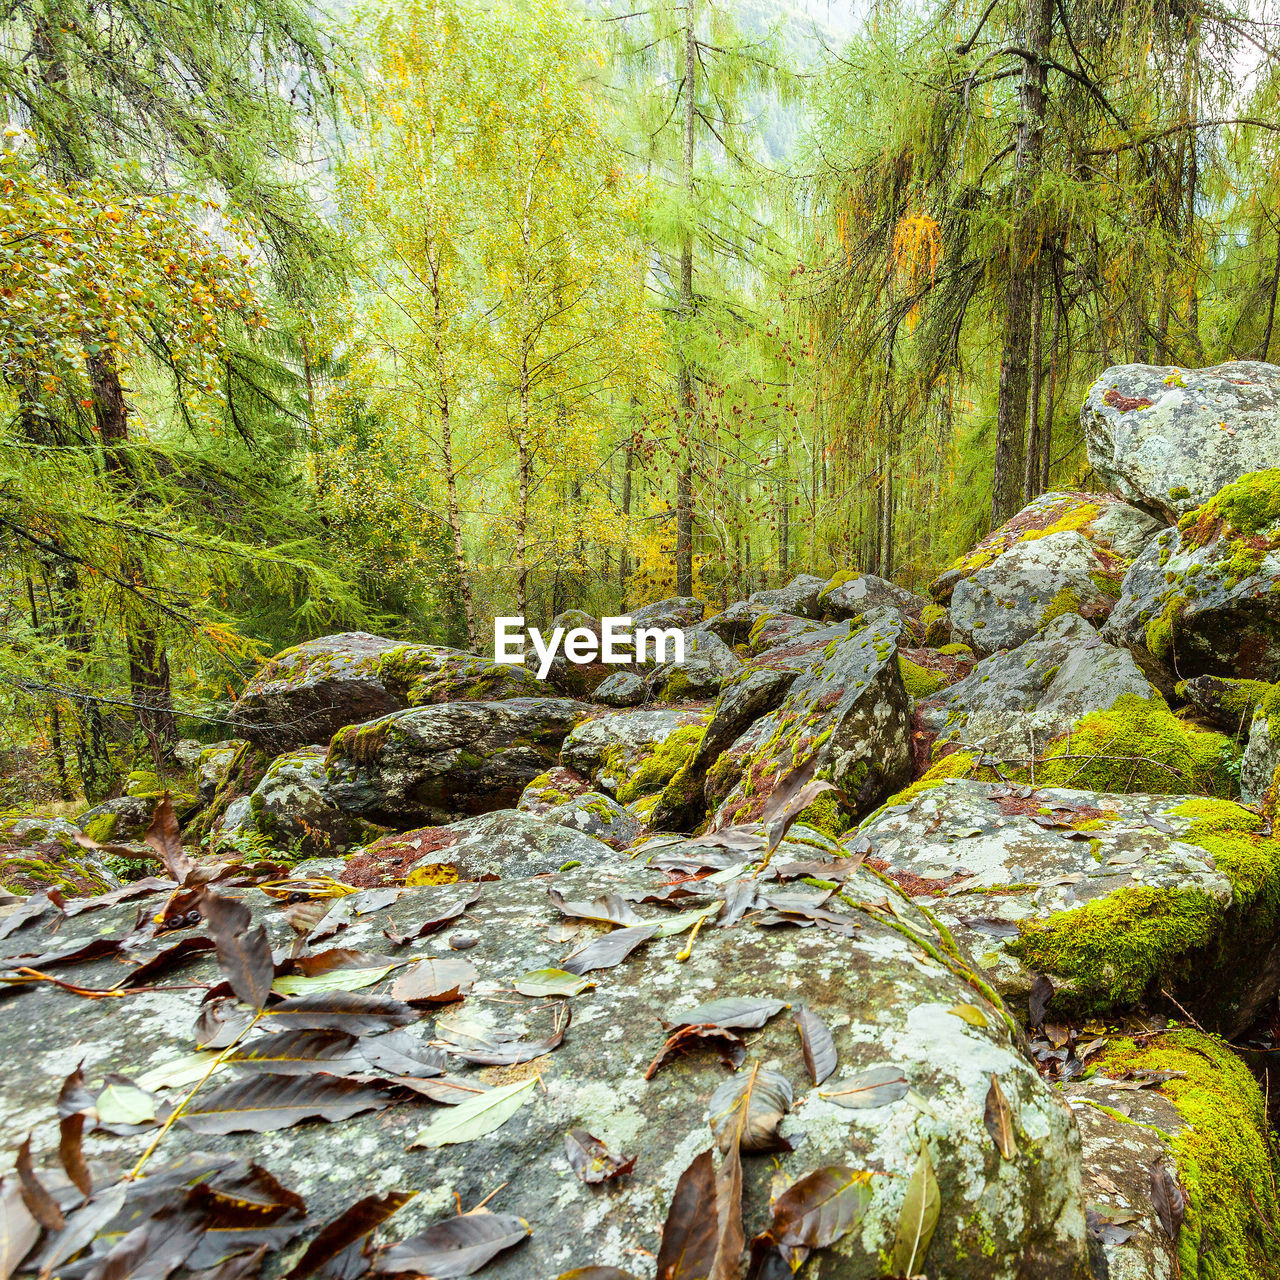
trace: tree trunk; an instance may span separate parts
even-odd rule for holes
[[[1267,319],[1257,359],[1264,362],[1268,360],[1273,328],[1277,305],[1277,295],[1280,291],[1280,230],[1278,230],[1276,256],[1269,289],[1270,296],[1269,301]]]
[[[632,502],[632,475],[634,456],[635,435],[633,430],[627,441],[624,454],[624,463],[621,498],[621,509],[624,520],[624,531],[629,533]],[[629,553],[624,545],[619,558],[619,574],[620,608],[623,614],[626,614],[628,589],[631,570]]]
[[[1037,496],[1040,467],[1040,414],[1042,371],[1042,327],[1043,295],[1041,263],[1038,255],[1033,277],[1033,305],[1030,344],[1030,400],[1024,472],[1023,503],[1028,505]]]
[[[527,616],[527,581],[528,577],[527,548],[528,508],[530,484],[530,388],[528,343],[524,342],[521,347],[519,395],[520,421],[517,441],[518,455],[518,507],[516,529],[517,611],[520,616]]]
[[[1052,454],[1053,422],[1058,382],[1058,370],[1063,312],[1061,288],[1062,243],[1060,239],[1055,249],[1053,265],[1054,303],[1053,308],[1053,321],[1050,348],[1049,379],[1044,418],[1041,433],[1040,492],[1049,491]]]
[[[140,727],[147,740],[159,771],[163,759],[169,756],[178,736],[172,701],[170,666],[155,617],[147,615],[145,602],[138,600],[125,606],[125,625],[132,700]],[[132,465],[122,447],[128,442],[128,406],[113,353],[106,346],[87,360],[95,419],[104,451],[107,470],[118,491],[132,503],[139,502]],[[134,553],[126,557],[125,571],[143,591],[149,584],[145,567]]]
[[[676,489],[676,593],[685,597],[693,594],[693,524],[692,473],[695,425],[694,380],[687,353],[688,329],[694,314],[693,279],[693,231],[686,225],[681,242],[679,292],[677,316],[680,327],[680,345],[677,387],[677,454],[679,467]],[[682,184],[688,217],[692,212],[697,56],[693,0],[687,0],[685,12],[684,69],[683,89],[685,100],[682,163]]]
[[[1049,49],[1053,0],[1029,0],[1027,11],[1028,45],[1041,61],[1023,60],[1020,91],[1021,114],[1015,147],[1015,176],[1012,195],[1015,223],[1009,257],[997,409],[992,494],[992,527],[1000,525],[1020,508],[1029,383],[1029,355],[1034,267],[1039,234],[1033,213],[1028,210],[1042,149],[1047,73],[1043,60]]]

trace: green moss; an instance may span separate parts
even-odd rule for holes
[[[340,759],[346,759],[358,768],[367,768],[373,763],[384,745],[393,726],[393,720],[389,717],[365,724],[349,726],[342,729],[332,738],[326,758],[326,767]],[[477,758],[477,763],[483,762]]]
[[[1231,739],[1221,734],[1201,729],[1177,719],[1158,695],[1148,699],[1126,693],[1109,710],[1094,712],[1077,722],[1069,733],[1051,741],[1036,771],[1037,784],[1117,793],[1186,794],[1200,793],[1230,798],[1235,786],[1229,767],[1232,751]]]
[[[760,614],[752,626],[748,636],[748,645],[750,649],[754,650],[766,625],[775,619],[778,615],[766,612]]]
[[[948,610],[943,606],[936,604],[928,604],[921,612],[919,621],[923,636],[924,646],[935,647],[944,644],[948,640],[950,632],[950,620]]]
[[[1190,490],[1185,486],[1179,485],[1171,487],[1168,491],[1168,496],[1170,500],[1177,501],[1188,499],[1191,495]]]
[[[836,573],[824,586],[818,596],[818,605],[825,609],[828,595],[841,586],[858,579],[865,575],[857,571],[843,570]]]
[[[1113,599],[1117,599],[1121,593],[1123,574],[1119,573],[1108,573],[1100,571],[1095,571],[1088,574],[1095,587],[1105,595]]]
[[[1280,841],[1268,835],[1264,819],[1235,803],[1197,796],[1172,809],[1173,815],[1190,820],[1179,840],[1205,849],[1232,887],[1232,901],[1226,906],[1199,890],[1128,886],[1076,908],[1020,924],[1020,936],[1008,948],[1032,968],[1070,982],[1063,994],[1063,1008],[1086,1015],[1138,1004],[1148,992],[1189,969],[1201,975],[1217,966],[1237,963],[1272,936],[1280,920]],[[1097,821],[1090,829],[1108,825]],[[1237,923],[1227,924],[1228,913]]]
[[[617,798],[625,804],[652,792],[660,792],[694,753],[705,731],[704,725],[687,725],[676,729],[663,741],[657,745],[640,766],[618,789]]]
[[[662,691],[661,699],[666,702],[674,702],[683,700],[690,696],[693,686],[684,671],[677,667],[671,671]]]
[[[910,803],[923,792],[937,786],[951,778],[996,777],[990,769],[978,769],[977,758],[972,752],[957,751],[938,758],[921,778],[886,800],[884,807],[895,806]]]
[[[82,828],[86,836],[95,842],[101,844],[109,843],[119,822],[119,815],[112,813],[105,813],[95,816],[84,823]]]
[[[1211,499],[1191,514],[1189,525],[1192,545],[1204,545],[1222,525],[1234,537],[1256,536],[1268,531],[1280,518],[1280,469],[1268,469],[1247,474],[1221,490]]]
[[[971,658],[975,656],[971,647],[962,643],[953,643],[939,647],[938,652],[946,656],[965,657]]]
[[[1278,1274],[1280,1251],[1274,1213],[1276,1170],[1270,1151],[1265,1100],[1253,1076],[1235,1053],[1218,1038],[1188,1030],[1177,1030],[1140,1043],[1129,1039],[1112,1039],[1099,1064],[1105,1073],[1118,1076],[1127,1070],[1176,1071],[1180,1076],[1159,1086],[1188,1126],[1170,1138],[1187,1203],[1178,1245],[1183,1280],[1265,1280]]]
[[[841,808],[833,792],[826,792],[798,815],[795,821],[799,825],[803,825],[837,839],[847,831],[851,824],[849,817]]]
[[[1079,613],[1081,608],[1081,602],[1078,594],[1073,588],[1065,587],[1057,592],[1041,616],[1041,626],[1065,614]]]
[[[1074,910],[1054,913],[1046,919],[1020,922],[1020,936],[1009,943],[1007,949],[1034,970],[1071,982],[1070,994],[1063,993],[1064,1003],[1080,1014],[1098,1013],[1138,1003],[1157,977],[1165,973],[1175,958],[1212,942],[1221,910],[1216,901],[1198,891],[1177,891],[1147,886],[1131,886],[1093,900]]]
[[[915,663],[899,653],[898,664],[903,684],[907,692],[913,699],[918,701],[926,699],[947,685],[947,678],[942,674]]]

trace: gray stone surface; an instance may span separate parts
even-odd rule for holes
[[[424,859],[456,867],[460,880],[517,879],[556,872],[568,862],[578,862],[586,866],[608,865],[618,862],[617,849],[574,825],[515,809],[502,809],[432,830],[434,849]]]
[[[660,664],[647,677],[646,683],[650,695],[665,701],[706,700],[716,696],[724,682],[742,666],[742,662],[729,646],[713,632],[699,626],[684,629],[684,661],[678,664],[673,661]]]
[[[1072,613],[1054,619],[1040,634],[1006,653],[998,653],[979,662],[967,677],[917,707],[919,724],[938,735],[938,740],[977,747],[987,753],[1019,762],[1041,751],[1048,740],[1063,733],[1089,712],[1109,709],[1126,693],[1149,699],[1157,693],[1127,651],[1106,643],[1086,621]]]
[[[493,702],[458,702],[412,708],[345,731],[331,743],[329,766],[331,793],[337,805],[368,820],[403,827],[426,821],[442,822],[513,805],[526,785],[554,761],[565,736],[587,707],[569,699],[517,698]]]
[[[591,696],[593,701],[616,707],[633,707],[641,704],[646,698],[646,682],[640,675],[627,671],[619,671],[607,677],[601,684],[596,687]]]
[[[248,800],[253,825],[279,849],[297,848],[312,856],[345,852],[361,841],[368,826],[359,817],[342,809],[336,801],[326,773],[326,747],[314,745],[277,757]]]
[[[996,559],[957,584],[951,597],[952,637],[969,645],[980,656],[1015,647],[1030,638],[1048,621],[1067,612],[1088,618],[1105,619],[1119,594],[1121,564],[1115,557],[1103,552],[1077,531],[1063,531],[1013,545]]]
[[[577,725],[564,741],[560,759],[565,765],[591,778],[596,786],[626,803],[646,793],[659,791],[691,753],[710,712],[655,706],[598,715]]]
[[[823,614],[838,619],[861,617],[873,609],[890,607],[907,616],[917,617],[931,602],[911,591],[876,575],[859,573],[840,573],[829,579],[819,597],[819,605]]]
[[[1205,674],[1275,681],[1280,679],[1280,544],[1259,554],[1242,568],[1236,557],[1238,544],[1222,536],[1198,546],[1192,534],[1169,528],[1157,538],[1127,572],[1117,604],[1103,628],[1103,635],[1113,642],[1146,652],[1181,678]]]
[[[1175,518],[1194,509],[1245,473],[1275,466],[1280,454],[1280,367],[1253,361],[1239,361],[1200,370],[1166,366],[1128,365],[1107,368],[1092,385],[1080,410],[1091,467],[1124,499]]]
[[[1242,799],[1246,804],[1259,805],[1270,802],[1272,817],[1280,795],[1280,717],[1277,713],[1280,708],[1258,707],[1250,726],[1249,735],[1241,764],[1240,785]]]
[[[884,621],[834,639],[795,680],[779,709],[760,719],[721,754],[708,778],[708,797],[718,799],[715,826],[757,818],[778,780],[815,757],[820,771],[840,787],[853,814],[864,813],[905,782],[909,773],[909,702],[900,674],[896,650],[902,635],[901,621]]]
[[[1060,991],[1054,1000],[1086,1012],[1121,1010],[1167,989],[1209,1029],[1230,1036],[1248,1026],[1280,991],[1280,942],[1270,928],[1268,911],[1238,867],[1218,865],[1212,852],[1194,840],[1195,805],[1182,796],[1119,795],[1058,788],[1024,788],[965,779],[949,779],[927,788],[908,803],[882,809],[858,828],[891,875],[901,876],[958,936],[1007,999],[1024,1001],[1036,970],[1045,971]],[[1078,939],[1059,967],[1027,963],[1026,938],[1047,926]],[[1102,899],[1134,902],[1135,892],[1147,906],[1130,921],[1099,932],[1082,912]],[[1222,801],[1217,816],[1234,811],[1242,830],[1257,823],[1247,811]],[[1180,913],[1199,922],[1161,930],[1159,922]],[[1156,923],[1144,930],[1139,923],[1149,915]]]
[[[810,574],[800,574],[793,578],[784,587],[754,592],[748,598],[749,603],[761,606],[767,610],[813,618],[821,618],[823,613],[818,599],[827,583],[825,578]]]
[[[870,1172],[870,1202],[860,1228],[823,1252],[815,1264],[827,1280],[876,1280],[893,1241],[911,1173],[927,1150],[940,1190],[940,1222],[920,1271],[952,1280],[1081,1280],[1087,1271],[1079,1134],[1070,1110],[1026,1060],[995,1006],[925,950],[866,911],[850,938],[814,929],[703,928],[686,963],[676,962],[688,934],[651,940],[617,968],[592,973],[596,985],[570,1000],[573,1018],[562,1047],[525,1066],[474,1068],[454,1059],[449,1070],[491,1086],[539,1077],[525,1104],[494,1133],[440,1149],[409,1145],[444,1109],[410,1101],[332,1124],[311,1122],[263,1135],[196,1136],[178,1124],[166,1137],[154,1168],[186,1151],[203,1150],[248,1155],[305,1198],[315,1225],[332,1218],[361,1197],[399,1187],[420,1194],[393,1219],[388,1235],[398,1240],[489,1196],[488,1209],[526,1217],[533,1235],[484,1269],[493,1280],[548,1280],[575,1266],[610,1265],[650,1278],[661,1225],[680,1174],[712,1141],[706,1103],[728,1074],[713,1052],[694,1050],[644,1080],[644,1072],[680,1011],[712,998],[755,995],[807,1006],[831,1027],[840,1063],[821,1089],[809,1084],[794,1023],[786,1010],[748,1036],[750,1061],[787,1076],[795,1103],[780,1125],[795,1151],[743,1157],[746,1234],[763,1227],[770,1195],[809,1171],[839,1163]],[[107,1002],[83,1000],[46,986],[13,994],[0,1034],[0,1052],[31,1067],[0,1079],[0,1133],[11,1148],[30,1132],[37,1165],[50,1164],[57,1141],[55,1099],[61,1079],[80,1062],[92,1083],[111,1070],[139,1077],[189,1052],[201,991],[180,989]],[[571,942],[552,942],[547,930],[568,923],[549,901],[545,880],[488,883],[464,922],[479,944],[464,954],[478,975],[463,1005],[424,1014],[405,1034],[430,1036],[444,1014],[471,1027],[529,1038],[544,1035],[557,1014],[548,1001],[514,995],[511,982],[531,970],[553,965],[600,930],[585,924]],[[357,915],[358,897],[339,904],[353,922],[327,945],[386,952],[385,924],[406,932],[459,897],[458,888],[407,890],[385,910]],[[564,1133],[578,1126],[636,1158],[635,1172],[607,1189],[582,1185],[564,1158]],[[607,891],[639,894],[662,883],[661,874],[633,866],[574,870],[553,881],[568,899],[585,900]],[[878,1107],[850,1110],[822,1098],[860,1071],[887,1064],[902,1069],[911,1091]],[[1020,1139],[1017,1158],[1001,1160],[982,1121],[993,1073],[1010,1102]],[[128,1169],[154,1134],[154,1128],[123,1138],[96,1131],[86,1139],[89,1156]],[[130,928],[135,908],[76,917],[57,945]],[[278,908],[250,889],[245,896],[281,946],[294,936]],[[446,931],[407,945],[395,957],[450,956]],[[116,961],[75,967],[76,978],[93,986],[119,975]],[[211,959],[199,957],[179,971],[184,981],[219,979]],[[9,953],[46,942],[26,929],[6,941]],[[297,1262],[305,1237],[277,1260],[284,1271]],[[643,917],[670,922],[674,912],[638,904]],[[867,877],[854,896],[880,895],[883,886]],[[903,903],[902,914],[921,930],[929,926]]]

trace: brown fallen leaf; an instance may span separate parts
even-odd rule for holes
[[[500,1253],[521,1243],[530,1235],[529,1225],[524,1219],[508,1214],[491,1214],[481,1209],[436,1223],[417,1236],[386,1248],[375,1260],[373,1270],[380,1273],[410,1273],[424,1277],[460,1277],[474,1274]]]
[[[278,1028],[329,1028],[359,1035],[410,1025],[418,1020],[419,1014],[406,1003],[387,996],[374,995],[359,991],[331,991],[291,997],[269,1007],[264,1014],[263,1023]]]
[[[367,1243],[370,1235],[416,1195],[416,1190],[394,1190],[384,1194],[364,1197],[325,1225],[311,1242],[300,1260],[286,1276],[285,1280],[303,1280],[327,1267],[346,1250],[359,1248]]]
[[[1012,1159],[1016,1153],[1016,1140],[1014,1130],[1012,1111],[995,1073],[990,1074],[990,1085],[986,1098],[984,1114],[984,1123],[1002,1157],[1006,1159]]]
[[[800,1005],[793,1013],[801,1038],[804,1060],[814,1085],[820,1085],[832,1074],[838,1063],[837,1053],[832,1035],[825,1022],[804,1005]]]
[[[704,1047],[715,1048],[724,1064],[735,1069],[745,1060],[746,1052],[745,1042],[734,1032],[713,1024],[682,1026],[666,1040],[646,1070],[644,1078],[650,1080],[665,1062],[671,1058]]]
[[[307,1119],[342,1120],[366,1111],[383,1109],[390,1102],[385,1092],[366,1084],[341,1077],[314,1073],[310,1075],[270,1075],[252,1076],[193,1097],[179,1118],[179,1123],[196,1132],[206,1134],[224,1134],[236,1132],[267,1132],[286,1128]]]
[[[573,1129],[566,1134],[565,1143],[566,1156],[573,1170],[584,1183],[594,1185],[629,1174],[633,1171],[636,1159],[634,1155],[628,1156],[610,1152],[602,1141],[582,1129]]]
[[[406,969],[393,981],[390,991],[392,997],[410,1004],[436,1004],[449,1003],[461,999],[473,986],[478,977],[478,972],[468,960],[450,958],[420,960]]]
[[[264,925],[251,926],[252,913],[245,904],[237,900],[205,890],[198,899],[198,908],[205,920],[214,944],[219,965],[232,989],[241,1000],[255,1010],[262,1010],[268,998],[275,975],[274,961]]]
[[[87,1113],[94,1105],[94,1097],[86,1087],[81,1064],[65,1078],[61,1087],[57,1104],[60,1120],[59,1159],[69,1178],[87,1199],[92,1195],[92,1178],[82,1150],[82,1136]]]
[[[31,1137],[30,1133],[18,1149],[15,1166],[18,1176],[22,1199],[29,1213],[42,1226],[50,1231],[60,1231],[65,1224],[64,1216],[57,1203],[35,1174],[30,1153]]]

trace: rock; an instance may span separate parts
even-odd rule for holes
[[[991,565],[1012,548],[1062,532],[1077,532],[1100,550],[1111,554],[1127,564],[1135,559],[1164,526],[1162,522],[1110,495],[1067,491],[1053,491],[1040,496],[957,560],[929,585],[930,594],[939,602],[949,602],[957,585],[978,571]]]
[[[538,815],[553,807],[590,792],[592,788],[591,781],[575,770],[562,765],[554,765],[529,783],[522,794],[517,807],[525,811]]]
[[[123,796],[108,800],[82,811],[76,818],[76,825],[93,840],[101,844],[127,842],[141,839],[151,822],[158,800],[157,795],[145,796]]]
[[[1273,465],[1280,454],[1280,367],[1259,362],[1239,361],[1200,370],[1164,366],[1128,365],[1107,368],[1088,391],[1080,412],[1091,466],[1113,490],[1131,502],[1174,519],[1196,508],[1242,475]]]
[[[747,646],[752,653],[757,655],[777,647],[790,645],[806,635],[831,630],[812,618],[789,614],[771,614],[766,612],[759,614],[747,638]]]
[[[216,849],[233,846],[239,837],[262,837],[252,810],[250,795],[240,795],[230,800],[224,809],[214,818],[209,827],[209,838],[211,846]]]
[[[726,679],[734,674],[742,665],[741,661],[728,645],[712,632],[700,627],[684,629],[684,659],[682,663],[669,662],[659,665],[646,681],[650,694],[666,702],[709,699],[717,695]]]
[[[206,804],[189,822],[183,832],[184,842],[198,845],[215,835],[221,836],[237,831],[254,830],[248,818],[248,797],[265,775],[274,757],[249,740],[241,740],[228,760],[211,760],[210,765],[217,779],[212,797],[205,797]],[[242,798],[246,802],[237,809],[235,819],[228,824],[226,820],[230,806]],[[204,781],[201,777],[199,783],[204,797]]]
[[[644,831],[644,825],[612,797],[599,791],[590,790],[584,779],[581,787],[568,792],[556,781],[561,774],[581,778],[571,770],[559,767],[536,779],[526,789],[516,807],[547,822],[586,833],[620,850],[629,847]]]
[[[503,809],[435,829],[439,843],[430,856],[433,862],[455,869],[459,880],[517,879],[553,873],[570,863],[592,866],[617,863],[617,852],[607,843],[570,825],[513,809]]]
[[[280,652],[257,673],[233,708],[231,718],[245,737],[278,753],[317,742],[326,743],[343,727],[372,720],[407,707],[465,699],[487,701],[546,695],[549,689],[524,667],[497,663],[464,651],[436,646],[409,644],[362,632],[325,636]]]
[[[180,767],[189,772],[194,772],[198,767],[206,746],[196,739],[182,739],[173,745],[172,754],[174,759]]]
[[[1237,737],[1247,734],[1256,706],[1273,686],[1265,682],[1206,675],[1200,675],[1179,683],[1176,693],[1202,714],[1205,719],[1217,727]]]
[[[195,767],[196,781],[200,798],[208,804],[225,780],[232,761],[245,743],[245,739],[232,739],[204,746]]]
[[[760,606],[767,610],[817,619],[824,615],[820,603],[820,596],[828,583],[826,579],[812,574],[799,574],[782,588],[753,592],[748,599],[748,603]]]
[[[794,1022],[785,1009],[748,1037],[750,1060],[786,1077],[795,1100],[779,1127],[795,1150],[742,1156],[745,1236],[765,1226],[771,1194],[813,1170],[840,1164],[868,1172],[866,1208],[858,1229],[823,1250],[816,1264],[826,1280],[863,1280],[880,1275],[897,1233],[911,1174],[926,1153],[938,1187],[939,1221],[917,1273],[957,1280],[1081,1280],[1088,1274],[1078,1128],[1066,1103],[1041,1079],[998,1009],[936,956],[944,954],[927,921],[904,902],[900,909],[934,953],[865,912],[849,938],[815,929],[703,928],[686,963],[676,962],[690,935],[652,939],[561,1008],[574,1014],[560,1047],[521,1067],[484,1068],[451,1061],[450,1072],[494,1085],[540,1079],[513,1115],[487,1135],[451,1145],[407,1148],[426,1127],[449,1113],[426,1102],[403,1101],[335,1123],[308,1122],[262,1135],[236,1133],[213,1139],[175,1124],[148,1172],[157,1173],[186,1152],[211,1150],[250,1157],[305,1200],[314,1231],[362,1197],[408,1186],[425,1189],[390,1222],[388,1237],[399,1240],[490,1195],[489,1210],[525,1217],[531,1237],[484,1268],[491,1280],[545,1280],[593,1263],[648,1275],[676,1182],[695,1157],[712,1146],[707,1100],[729,1077],[714,1051],[695,1049],[643,1078],[675,1015],[716,997],[764,997],[805,1005],[831,1028],[839,1066],[820,1088],[809,1083]],[[13,1147],[31,1132],[37,1166],[56,1163],[56,1100],[61,1080],[92,1047],[85,1074],[150,1071],[191,1051],[190,1029],[204,993],[189,989],[110,1002],[83,1000],[43,984],[16,992],[0,1033],[4,1060],[40,1064],[36,1072],[9,1072],[0,1083],[0,1137]],[[572,900],[655,889],[665,877],[643,866],[580,868],[547,881],[509,880],[484,885],[464,924],[478,943],[464,955],[478,977],[461,1007],[424,1013],[404,1034],[427,1035],[461,1013],[473,1034],[499,1033],[527,1040],[545,1036],[558,1015],[543,999],[515,996],[511,983],[528,972],[555,964],[599,930],[585,924],[574,943],[549,942],[548,927],[572,925],[550,902],[548,882]],[[406,933],[459,899],[457,887],[406,890],[390,907],[357,915],[352,897],[333,908],[351,920],[336,945],[385,953],[384,926]],[[565,1159],[565,1133],[579,1127],[635,1159],[634,1172],[606,1188],[583,1185]],[[863,1070],[898,1067],[911,1091],[877,1107],[848,1109],[820,1096],[846,1088]],[[982,1120],[993,1074],[1009,1103],[1020,1145],[1017,1158],[1002,1161]],[[92,1158],[128,1170],[154,1134],[154,1129],[121,1137],[97,1129],[86,1142]],[[130,928],[136,906],[74,920],[58,945]],[[279,905],[251,892],[244,897],[281,947],[294,937]],[[397,959],[452,956],[444,930],[399,948]],[[100,986],[119,971],[108,959],[63,970],[85,985]],[[220,980],[213,960],[200,954],[182,969],[182,982]],[[860,898],[883,895],[884,887],[867,876],[853,891]],[[640,903],[642,917],[669,923],[677,913]],[[306,1237],[281,1252],[282,1269],[296,1263]],[[7,954],[22,949],[21,934],[4,941]]]
[[[1240,785],[1242,800],[1247,804],[1262,806],[1266,815],[1274,821],[1277,816],[1277,805],[1280,800],[1280,685],[1269,687],[1268,692],[1260,698],[1250,725],[1248,740],[1241,764]]]
[[[1068,613],[1101,621],[1109,614],[1119,595],[1124,566],[1118,557],[1095,546],[1079,532],[1065,531],[1015,544],[989,564],[957,583],[951,598],[952,634],[982,657],[1021,644],[1054,619]]]
[[[707,777],[707,797],[718,800],[715,827],[756,819],[780,779],[815,757],[821,776],[830,778],[842,791],[849,810],[856,816],[866,812],[905,781],[910,772],[909,703],[897,662],[897,648],[903,625],[895,621],[870,626],[831,641],[824,653],[794,680],[780,708],[759,720],[722,754]]]
[[[605,714],[579,723],[565,740],[560,757],[564,764],[591,778],[598,787],[625,804],[653,792],[659,792],[692,754],[709,718],[709,712],[654,707]]]
[[[928,787],[903,804],[889,805],[862,825],[858,834],[871,840],[874,863],[936,910],[1009,1000],[1025,997],[1034,973],[1045,973],[1058,988],[1053,1008],[1058,1013],[1111,1014],[1168,992],[1205,1026],[1230,1037],[1249,1025],[1280,991],[1280,844],[1259,816],[1232,802],[1195,796],[1120,795],[1049,787],[1025,788],[952,778]]]
[[[705,613],[705,604],[693,597],[673,597],[657,601],[629,611],[633,627],[684,629],[699,624]]]
[[[248,800],[254,827],[280,849],[296,848],[312,856],[344,852],[365,839],[367,824],[337,805],[326,774],[326,747],[314,745],[281,756],[273,762]]]
[[[513,805],[529,782],[553,763],[563,738],[587,707],[573,700],[546,698],[517,698],[491,702],[460,702],[412,708],[337,733],[329,748],[329,776],[333,801],[350,813],[392,826],[405,826],[415,820],[444,821]]]
[[[946,645],[942,650],[931,648],[900,648],[898,659],[904,686],[913,704],[933,698],[943,690],[956,684],[971,675],[975,662],[973,652],[967,645]]]
[[[692,754],[664,787],[660,798],[648,818],[649,827],[658,831],[689,830],[704,818],[707,806],[704,788],[706,775],[722,753],[757,721],[780,705],[799,672],[754,665],[743,668],[727,681],[710,713],[710,718]]]
[[[846,571],[837,574],[827,581],[817,599],[821,614],[838,619],[849,619],[862,616],[872,609],[891,608],[903,615],[918,618],[931,602],[910,591],[876,575]]]
[[[1075,614],[1066,614],[1050,622],[1043,632],[1010,651],[990,656],[974,666],[970,674],[940,695],[931,696],[917,708],[917,721],[942,743],[953,741],[1009,761],[1025,762],[1029,755],[1041,752],[1049,740],[1065,733],[1089,712],[1110,709],[1125,694],[1149,698],[1157,695],[1128,652],[1105,643],[1088,623]]]
[[[1167,530],[1147,548],[1124,577],[1120,598],[1103,632],[1109,639],[1146,653],[1182,678],[1204,674],[1274,681],[1280,679],[1280,469],[1247,476],[1183,519],[1178,529]]]
[[[54,888],[71,897],[99,893],[119,886],[120,881],[110,862],[100,854],[76,845],[76,837],[82,834],[79,827],[61,818],[38,815],[18,815],[0,819],[0,902],[12,900],[14,895],[26,895],[39,889]]]
[[[700,626],[716,635],[728,645],[737,645],[745,643],[754,625],[761,615],[772,612],[764,606],[747,601],[740,601],[729,605],[723,612],[705,620]]]
[[[1063,1093],[1075,1113],[1082,1133],[1086,1187],[1091,1206],[1102,1218],[1095,1225],[1109,1270],[1093,1272],[1127,1280],[1172,1280],[1179,1275],[1265,1277],[1275,1272],[1277,1257],[1268,1214],[1254,1188],[1272,1183],[1266,1102],[1257,1082],[1231,1049],[1214,1038],[1186,1029],[1144,1039],[1112,1038],[1090,1065],[1098,1071],[1091,1079],[1064,1084]],[[1176,1244],[1161,1221],[1152,1186],[1156,1179],[1177,1186],[1185,1202]],[[1121,1078],[1134,1072],[1173,1076],[1153,1088],[1134,1089]],[[1197,1260],[1194,1274],[1178,1257]],[[1116,1225],[1109,1233],[1102,1229],[1107,1219]]]
[[[646,684],[642,677],[630,671],[617,671],[605,678],[594,690],[591,695],[593,701],[616,707],[633,707],[642,703],[646,696]]]
[[[382,656],[398,647],[397,642],[365,632],[353,632],[321,637],[285,650],[275,656],[255,675],[231,710],[230,718],[244,737],[279,752],[318,741],[327,742],[341,727],[377,718],[405,705],[403,700],[385,687],[379,671]]]

